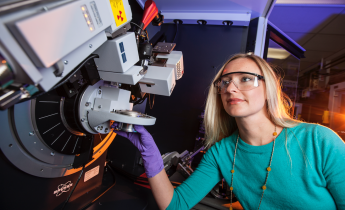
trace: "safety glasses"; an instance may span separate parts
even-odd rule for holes
[[[235,86],[236,86],[238,90],[243,91],[251,90],[259,86],[260,82],[260,80],[264,80],[264,77],[260,75],[254,73],[248,72],[232,72],[223,75],[219,78],[213,83],[217,90],[218,94],[226,93],[226,91],[231,82],[233,82]]]

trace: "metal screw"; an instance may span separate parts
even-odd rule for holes
[[[103,107],[100,105],[97,107],[100,109]]]
[[[48,8],[44,6],[42,9],[44,11],[48,11]]]
[[[12,147],[14,145],[10,144],[9,143],[9,147]]]
[[[69,89],[69,93],[72,93],[74,91],[70,90]]]
[[[33,143],[36,144],[36,142]]]
[[[99,205],[102,205],[101,201],[100,203],[99,201]]]
[[[53,152],[51,152],[51,156],[55,156],[55,153]]]
[[[42,172],[43,172],[43,169],[39,170]]]
[[[89,44],[89,47],[92,48],[92,44]]]
[[[64,64],[66,64],[67,66],[68,62],[67,59],[66,61],[65,59]]]
[[[82,117],[81,122],[84,122],[86,120],[83,118]]]
[[[85,106],[89,106],[90,104],[90,102],[86,102]]]
[[[76,74],[73,76],[76,77]]]
[[[108,128],[105,128],[105,132],[108,132]]]
[[[29,131],[29,136],[34,136],[34,131],[30,132]]]
[[[43,149],[40,150],[43,151]]]
[[[101,94],[103,92],[100,90],[99,89],[98,94]]]

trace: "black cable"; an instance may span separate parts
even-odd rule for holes
[[[150,109],[153,109],[155,98],[155,94],[153,95],[153,99],[152,106],[151,106],[150,93],[149,96],[149,100],[148,98],[149,101]]]
[[[132,105],[142,104],[145,100],[146,99],[148,98],[148,93],[146,93],[144,97],[140,99],[133,103],[135,104]]]
[[[172,43],[175,43],[175,41],[178,31],[178,21],[175,21],[176,29],[173,41]]]
[[[140,28],[140,29],[146,33],[146,37],[148,40],[148,34],[146,30],[145,30],[137,24],[133,22],[129,22],[135,25]],[[140,34],[139,33],[139,35],[140,35]]]
[[[113,187],[116,185],[116,178],[115,174],[113,170],[109,165],[108,163],[106,166],[110,171],[113,176],[114,180],[114,183],[109,187],[102,193],[96,198],[87,204],[83,207],[81,208],[82,210],[86,209],[96,202],[100,197],[101,197]]]
[[[66,205],[68,202],[78,183],[84,171],[85,165],[83,165],[83,167],[79,176],[76,183],[75,184],[73,188],[68,197],[63,205],[64,206],[60,209],[63,210]]]

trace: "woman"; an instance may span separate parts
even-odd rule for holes
[[[235,193],[237,198],[245,209],[345,209],[345,146],[341,139],[330,129],[316,124],[302,123],[291,118],[288,113],[289,100],[284,98],[280,85],[280,79],[266,62],[256,55],[237,54],[227,61],[216,76],[209,91],[204,118],[207,145],[212,145],[203,158],[198,167],[190,177],[174,190],[165,172],[161,155],[150,134],[141,126],[134,126],[138,133],[127,133],[116,131],[119,135],[127,137],[137,146],[142,155],[146,172],[155,198],[160,209],[190,209],[202,199],[223,177],[230,186],[231,193]]]

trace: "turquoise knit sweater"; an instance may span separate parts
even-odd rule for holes
[[[322,210],[345,209],[345,145],[338,135],[328,128],[315,124],[301,123],[296,127],[284,129],[277,138],[270,172],[268,177],[267,188],[264,194],[260,209],[275,209]],[[190,209],[195,205],[224,177],[227,183],[231,183],[231,174],[235,145],[238,132],[218,142],[207,151],[195,172],[178,187],[174,190],[173,199],[166,210],[176,209],[180,210]],[[261,187],[264,183],[271,154],[273,143],[261,146],[252,146],[239,139],[236,157],[233,185],[235,194],[245,210],[257,209],[260,201],[262,191]],[[290,159],[287,150],[289,151]]]

